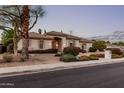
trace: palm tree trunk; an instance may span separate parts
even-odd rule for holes
[[[14,55],[17,56],[18,52],[17,51],[17,42],[16,31],[14,31],[13,42]]]
[[[17,19],[15,19],[14,22],[14,29],[13,42],[14,55],[17,56],[18,52],[17,47],[17,34],[19,26],[18,27]]]
[[[29,22],[29,10],[28,5],[24,5],[22,9],[21,20],[21,26],[22,40],[22,53],[21,54],[23,59],[25,60],[29,58],[28,51],[29,42],[28,41],[28,36]]]

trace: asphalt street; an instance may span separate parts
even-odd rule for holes
[[[73,69],[69,69],[57,71],[45,72],[32,74],[24,75],[14,76],[8,77],[4,77],[0,78],[0,87],[24,88],[124,88],[124,64],[123,62],[121,63],[117,63],[104,65],[88,67],[77,68]]]

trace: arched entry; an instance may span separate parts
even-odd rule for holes
[[[52,48],[54,49],[58,49],[58,51],[61,51],[62,49],[62,39],[57,37],[54,37],[54,40],[52,42]]]

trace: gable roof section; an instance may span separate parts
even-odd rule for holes
[[[51,37],[42,35],[38,33],[34,32],[30,32],[29,34],[29,38],[32,39],[41,39],[50,40],[54,39]]]
[[[52,32],[47,32],[46,35],[48,35],[58,36],[67,37],[65,38],[70,39],[81,40],[82,38],[76,36],[70,35],[62,32],[50,31]]]

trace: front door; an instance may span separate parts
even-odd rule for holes
[[[58,51],[61,51],[61,38],[55,38],[52,42],[52,48],[54,49],[58,49]]]

